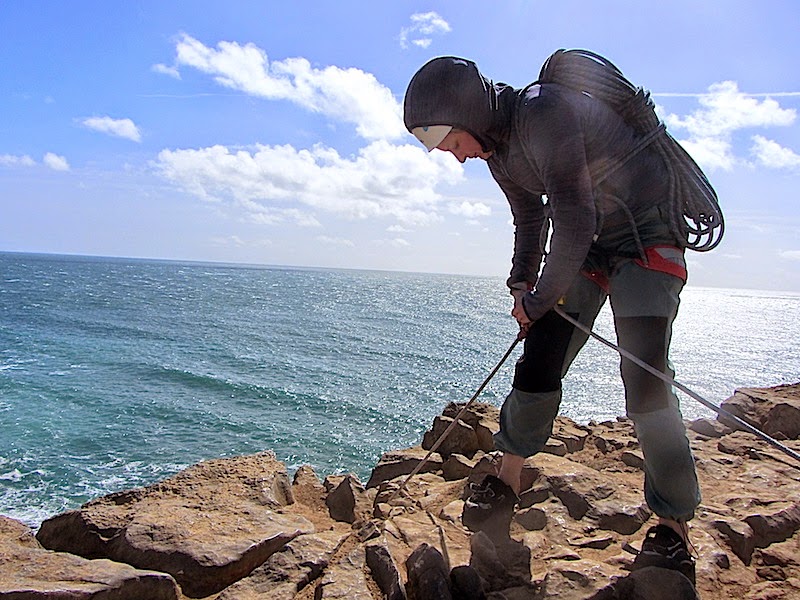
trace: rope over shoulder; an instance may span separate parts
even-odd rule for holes
[[[724,220],[716,193],[705,175],[693,159],[665,129],[655,112],[655,106],[648,92],[633,85],[612,62],[591,51],[578,49],[568,50],[560,49],[551,55],[542,66],[537,83],[556,83],[598,99],[606,103],[647,142],[636,146],[629,154],[610,165],[604,165],[602,172],[592,173],[595,186],[646,146],[652,146],[663,160],[669,175],[669,217],[672,230],[685,247],[697,251],[709,251],[718,245],[724,233]]]

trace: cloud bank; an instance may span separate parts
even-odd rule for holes
[[[760,100],[739,90],[736,82],[726,81],[710,85],[707,93],[699,96],[700,107],[684,118],[670,113],[663,118],[671,129],[684,130],[690,136],[680,142],[704,168],[730,170],[740,163],[747,163],[747,159],[736,155],[734,151],[734,136],[742,130],[772,127],[785,127],[793,125],[797,118],[796,110],[782,108],[777,101],[769,97]],[[798,168],[798,154],[761,135],[755,135],[750,138],[750,153],[755,164],[770,168]]]
[[[220,41],[214,49],[188,35],[183,34],[176,46],[176,66],[193,68],[212,76],[217,83],[225,87],[266,99],[290,101],[306,109],[355,126],[356,132],[367,140],[389,139],[396,140],[406,136],[406,131],[402,121],[400,104],[388,88],[379,83],[373,75],[358,69],[329,66],[320,69],[314,68],[306,58],[292,58],[270,62],[266,52],[251,43],[242,45],[235,42]]]

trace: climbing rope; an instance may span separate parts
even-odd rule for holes
[[[439,447],[450,433],[455,427],[461,418],[478,397],[508,358],[516,346],[524,337],[524,333],[522,330],[512,343],[506,352],[487,377],[445,430],[435,442],[425,456],[392,494],[387,501],[389,505],[406,486],[409,481],[417,474],[428,461],[430,457]]]
[[[669,191],[669,218],[672,229],[688,248],[698,251],[709,251],[718,245],[724,233],[724,220],[716,193],[707,178],[692,158],[666,130],[655,112],[655,106],[648,92],[632,85],[616,66],[602,56],[586,50],[558,50],[547,59],[540,72],[537,83],[556,83],[599,99],[610,106],[642,137],[640,143],[624,156],[610,158],[593,169],[592,175],[595,186],[623,165],[646,146],[652,146],[662,159],[668,173]]]
[[[592,329],[566,313],[560,306],[555,306],[554,311],[571,324],[607,346],[615,350],[622,356],[667,383],[673,386],[712,410],[720,416],[733,422],[738,426],[762,439],[800,463],[800,454],[733,414],[709,401],[669,376],[643,361],[631,353],[596,333]]]

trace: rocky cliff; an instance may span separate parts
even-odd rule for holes
[[[418,447],[385,453],[365,484],[352,475],[318,476],[307,466],[292,474],[270,453],[203,462],[155,485],[102,497],[44,522],[36,533],[17,521],[0,516],[0,598],[142,600],[201,598],[220,600],[281,599],[501,599],[514,600],[731,599],[771,600],[800,598],[800,464],[776,447],[719,419],[688,422],[704,498],[689,531],[697,558],[697,590],[681,574],[661,569],[628,570],[648,526],[655,520],[642,499],[642,459],[631,424],[626,420],[581,425],[560,417],[545,452],[526,462],[520,503],[508,536],[471,535],[459,522],[467,485],[495,467],[490,435],[497,429],[497,408],[476,403],[424,467],[399,493],[394,493],[461,408],[450,404],[436,420]],[[723,407],[797,452],[800,448],[800,384],[774,388],[738,390]]]

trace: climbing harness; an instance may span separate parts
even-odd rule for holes
[[[631,353],[596,333],[589,327],[569,315],[559,306],[555,306],[554,311],[571,324],[607,346],[615,350],[622,356],[667,383],[682,391],[708,408],[714,411],[720,416],[734,422],[738,426],[762,439],[800,463],[800,454],[733,414],[716,405],[637,357]]]
[[[396,497],[406,486],[409,481],[418,473],[427,462],[432,454],[436,451],[469,408],[478,397],[508,358],[516,346],[524,337],[524,330],[520,332],[503,356],[466,404],[458,413],[451,423],[435,442],[425,456],[392,494],[386,503],[390,504]]]
[[[686,247],[698,251],[709,251],[718,245],[724,233],[724,221],[716,193],[707,178],[692,158],[668,132],[655,113],[655,106],[648,92],[633,85],[616,66],[602,56],[586,50],[560,50],[552,54],[545,62],[535,84],[555,83],[575,90],[606,103],[630,126],[641,136],[639,143],[623,156],[612,157],[592,168],[592,185],[596,186],[646,147],[652,147],[662,159],[668,172],[669,184],[669,216],[671,228]]]

